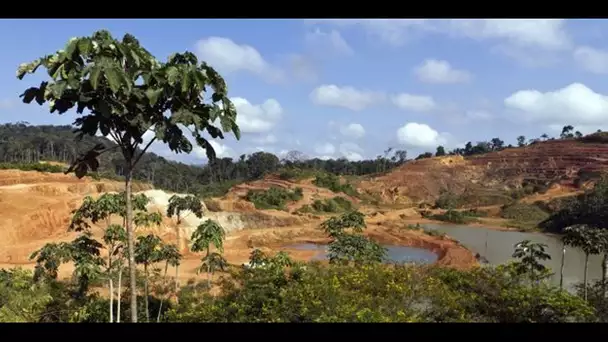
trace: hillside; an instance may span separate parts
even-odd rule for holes
[[[378,196],[384,201],[393,203],[416,204],[422,202],[433,203],[444,191],[464,196],[486,198],[489,203],[476,203],[480,205],[500,204],[500,197],[510,197],[515,190],[527,186],[533,188],[534,192],[543,192],[553,185],[559,185],[565,191],[575,191],[587,181],[597,176],[600,172],[608,170],[608,144],[569,139],[538,142],[521,148],[508,148],[500,151],[465,157],[457,155],[422,159],[407,163],[382,176],[360,182],[358,187],[363,191]]]

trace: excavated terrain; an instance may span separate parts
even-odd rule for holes
[[[283,250],[287,251],[297,260],[308,260],[316,252],[287,249],[283,246],[304,241],[326,242],[326,238],[317,226],[326,218],[312,215],[297,215],[289,212],[317,199],[331,198],[338,195],[326,189],[315,187],[309,180],[296,183],[281,180],[273,176],[263,180],[237,186],[224,197],[205,201],[213,204],[214,208],[205,207],[203,219],[199,219],[192,215],[187,215],[178,230],[174,220],[165,218],[161,226],[154,228],[137,228],[136,234],[156,233],[166,242],[177,243],[178,232],[182,238],[180,245],[184,254],[184,259],[180,268],[180,279],[185,281],[193,277],[206,277],[196,273],[201,256],[187,251],[187,238],[203,220],[212,219],[220,223],[227,232],[224,255],[230,263],[239,264],[247,261],[253,248],[259,248],[271,254]],[[71,175],[40,173],[35,171],[5,171],[0,171],[0,268],[18,266],[32,269],[34,265],[28,256],[46,243],[72,240],[77,235],[67,231],[72,211],[78,207],[86,195],[97,197],[103,193],[122,191],[123,183],[105,180],[96,181],[87,177],[79,179]],[[397,224],[382,225],[383,220],[397,220],[399,224],[406,224],[402,217],[415,217],[418,221],[419,216],[414,210],[408,209],[393,213],[379,214],[371,208],[361,207],[362,211],[369,215],[368,220],[370,228],[366,233],[381,242],[431,249],[440,256],[438,263],[456,267],[469,267],[476,264],[472,254],[454,241],[424,235],[418,232],[388,228]],[[251,203],[240,198],[250,189],[267,189],[272,186],[294,189],[301,186],[304,194],[303,199],[290,205],[289,211],[267,210],[256,210]],[[165,213],[171,193],[153,189],[150,185],[138,184],[134,188],[134,192],[144,192],[151,200],[148,210]],[[60,267],[60,277],[68,277],[72,271],[71,264]],[[104,227],[99,225],[92,228],[93,236],[100,239]],[[340,194],[354,202],[359,200]]]
[[[520,187],[525,183],[530,184],[559,185],[563,192],[576,193],[587,180],[596,176],[600,173],[608,170],[608,144],[586,142],[571,140],[551,140],[534,144],[521,148],[511,148],[500,151],[470,157],[450,156],[431,158],[409,162],[385,175],[369,180],[360,182],[358,186],[361,191],[379,197],[382,201],[406,205],[413,205],[421,202],[432,203],[438,198],[442,191],[449,191],[459,195],[466,191],[481,193],[503,193],[507,190]]]

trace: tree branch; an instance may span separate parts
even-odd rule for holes
[[[150,141],[144,148],[140,154],[135,160],[132,164],[131,167],[131,168],[135,166],[139,161],[144,154],[145,154],[147,150],[156,139],[156,137],[153,137]]]

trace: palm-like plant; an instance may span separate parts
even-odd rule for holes
[[[194,252],[199,252],[206,251],[207,256],[210,252],[211,244],[223,254],[223,242],[225,238],[225,232],[223,228],[216,222],[212,220],[206,220],[205,222],[198,226],[196,230],[193,233],[191,237],[192,244],[191,249]]]
[[[166,281],[169,264],[170,265],[176,268],[176,280],[177,278],[177,270],[180,264],[182,256],[179,251],[176,245],[170,244],[168,245],[163,245],[160,251],[159,259],[165,261],[164,278],[165,283]],[[161,298],[159,309],[157,317],[157,322],[161,321],[160,320],[160,316],[163,304],[163,298]],[[178,289],[176,281],[175,283],[176,284],[175,291],[177,292]]]
[[[174,195],[169,198],[169,203],[166,214],[168,218],[176,217],[177,224],[176,225],[176,235],[178,247],[180,252],[183,250],[183,240],[181,236],[181,225],[182,221],[189,213],[193,213],[198,219],[202,218],[203,213],[201,201],[192,195],[186,196],[182,196]]]
[[[147,323],[150,321],[149,304],[148,279],[149,279],[149,266],[161,260],[162,241],[158,236],[151,234],[144,236],[139,236],[135,245],[135,262],[144,265],[144,291]]]
[[[218,270],[225,271],[228,264],[225,258],[220,254],[216,252],[213,252],[208,254],[202,258],[202,263],[200,267],[197,271],[199,273],[204,270],[207,274],[207,280],[208,288],[211,289],[212,278],[213,274]]]
[[[42,279],[57,279],[59,268],[61,264],[68,262],[71,260],[69,244],[64,242],[60,243],[52,243],[46,244],[40,249],[32,253],[29,260],[35,260],[36,264],[34,274],[34,280],[38,281]]]
[[[121,307],[122,279],[123,265],[124,255],[123,251],[127,241],[126,231],[123,226],[117,225],[109,225],[104,232],[103,240],[107,247],[108,251],[108,263],[107,272],[109,275],[110,299],[110,322],[114,322],[113,315],[114,290],[113,285],[113,274],[114,268],[117,268],[118,273],[117,310],[117,317],[116,322],[120,322]]]
[[[562,239],[565,245],[566,245],[582,249],[585,254],[585,261],[583,282],[584,288],[584,299],[587,300],[587,286],[588,282],[587,278],[588,270],[588,263],[589,255],[596,255],[606,251],[606,247],[608,246],[608,234],[605,230],[581,224],[582,225],[576,225],[570,226],[564,229],[565,234]]]
[[[551,256],[546,251],[547,245],[540,243],[534,243],[529,240],[525,240],[515,245],[515,251],[511,256],[520,260],[516,265],[516,270],[518,274],[528,274],[530,278],[531,282],[538,280],[537,273],[541,275],[548,269],[539,261],[550,260]]]
[[[84,296],[87,292],[91,281],[101,276],[102,272],[102,268],[105,264],[105,262],[101,256],[100,249],[103,248],[103,245],[91,237],[91,233],[85,233],[70,243],[70,254],[75,266],[74,274],[78,281],[79,286],[78,291],[79,296]]]

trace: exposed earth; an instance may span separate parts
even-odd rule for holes
[[[476,225],[504,230],[501,224],[504,220],[497,216],[501,206],[500,201],[508,192],[535,181],[548,185],[542,193],[531,193],[519,200],[525,204],[578,194],[588,185],[589,175],[608,168],[608,145],[603,144],[556,140],[534,144],[523,148],[513,148],[474,157],[450,156],[426,159],[410,162],[386,174],[352,181],[358,191],[374,201],[363,200],[315,186],[309,178],[298,182],[287,181],[271,175],[265,179],[235,186],[226,196],[205,201],[205,218],[217,220],[227,232],[224,255],[229,263],[239,265],[247,261],[252,250],[257,247],[270,254],[285,250],[296,260],[308,260],[315,255],[315,251],[287,249],[283,246],[301,242],[328,243],[327,238],[317,226],[329,216],[297,213],[297,209],[318,199],[328,199],[339,195],[351,201],[365,214],[368,227],[365,234],[380,243],[423,248],[438,254],[438,264],[451,267],[465,268],[477,266],[477,261],[471,252],[449,237],[432,236],[420,231],[404,228],[409,224],[432,222],[423,218],[420,213],[423,208],[429,208],[444,190],[457,194],[491,198],[471,204],[470,208],[482,209],[490,214]],[[107,180],[79,179],[71,175],[41,173],[34,171],[0,170],[0,267],[20,266],[32,269],[34,265],[29,259],[31,253],[49,242],[70,241],[76,234],[67,232],[72,210],[78,207],[85,195],[96,197],[105,192],[122,191],[123,184]],[[303,188],[302,200],[288,204],[286,210],[259,210],[242,198],[250,189],[267,189],[273,186],[290,189]],[[172,195],[144,184],[137,184],[134,190],[143,192],[152,199],[149,210],[165,213],[168,199]],[[195,273],[202,256],[187,252],[186,243],[181,242],[184,258],[180,271],[180,280],[185,281],[194,277],[206,277]],[[153,231],[168,242],[176,242],[176,223],[166,218],[162,225]],[[188,236],[201,221],[192,215],[185,219],[181,236]],[[60,277],[68,277],[72,270],[70,264],[60,268]],[[93,227],[94,236],[100,238],[102,227]],[[137,234],[144,234],[150,230],[138,228]]]

